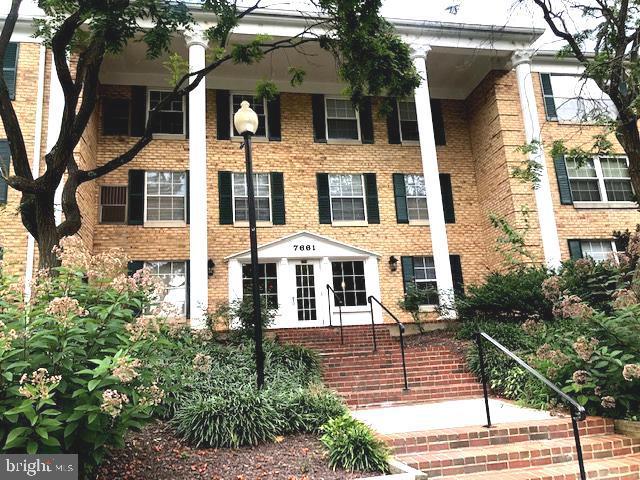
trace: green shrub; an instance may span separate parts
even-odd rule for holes
[[[330,466],[334,469],[341,468],[351,471],[367,471],[387,473],[389,469],[388,460],[389,454],[387,448],[383,442],[377,438],[369,427],[349,415],[345,414],[329,421],[322,428],[323,435],[321,440],[328,450]]]
[[[231,389],[218,391],[215,395],[195,392],[181,398],[181,404],[177,409],[171,422],[178,434],[198,447],[237,447],[245,445],[256,445],[261,442],[272,441],[282,429],[282,416],[264,391],[259,392],[252,386],[233,385]]]
[[[407,286],[406,291],[403,297],[399,302],[399,307],[411,315],[415,324],[419,327],[420,331],[423,332],[423,316],[420,307],[426,305],[438,305],[439,303],[437,290],[434,288],[420,288],[412,283]]]
[[[210,329],[214,329],[219,326],[230,331],[233,334],[248,337],[252,337],[254,333],[254,315],[253,302],[251,297],[244,297],[240,300],[235,300],[230,303],[223,303],[212,313],[207,316],[207,323]],[[269,327],[273,324],[277,310],[269,307],[264,297],[261,296],[261,316],[262,328],[265,329]]]
[[[0,275],[0,453],[79,453],[84,474],[100,462],[108,445],[123,446],[123,438],[128,429],[139,427],[150,418],[154,407],[161,400],[162,392],[154,383],[155,379],[147,365],[162,348],[155,344],[165,327],[156,317],[135,318],[135,313],[144,309],[152,292],[154,282],[143,272],[130,279],[121,273],[127,262],[115,252],[94,256],[85,255],[82,246],[69,239],[62,254],[63,266],[50,275],[39,271],[32,285],[31,301],[23,299],[23,285],[12,278]]]
[[[297,387],[283,389],[279,392],[274,391],[272,395],[277,407],[283,416],[284,424],[283,433],[302,432],[319,432],[320,427],[332,419],[345,414],[347,410],[341,398],[334,392],[325,388],[318,384],[307,388]]]
[[[457,311],[463,320],[486,320],[506,322],[517,322],[532,318],[547,320],[552,318],[552,303],[544,297],[541,284],[549,277],[548,271],[543,267],[523,266],[503,273],[491,273],[482,285],[472,285],[468,287],[466,295],[458,297],[456,304]]]

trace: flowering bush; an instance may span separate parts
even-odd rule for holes
[[[123,445],[123,434],[130,428],[140,427],[162,400],[164,393],[157,384],[151,365],[153,356],[160,354],[156,337],[163,324],[157,317],[136,317],[136,312],[144,311],[158,287],[146,272],[138,272],[134,278],[126,278],[122,273],[128,263],[121,253],[115,251],[99,255],[88,255],[75,239],[70,239],[58,253],[64,265],[53,272],[38,272],[32,282],[30,299],[24,296],[24,282],[0,273],[0,442],[0,452],[67,452],[80,454],[82,464],[86,471],[101,460],[107,445]]]

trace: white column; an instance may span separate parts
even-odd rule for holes
[[[207,270],[208,254],[207,191],[206,117],[206,91],[204,78],[196,88],[189,93],[189,125],[190,215],[190,298],[191,326],[195,328],[204,328],[204,315],[208,307],[208,274]],[[207,47],[207,39],[203,31],[197,29],[192,32],[185,32],[185,37],[189,52],[189,71],[195,71],[203,69],[206,65],[205,51]]]
[[[539,173],[539,185],[534,189],[542,240],[542,244],[546,266],[552,269],[556,269],[560,266],[561,258],[560,247],[549,180],[544,151],[541,141],[541,132],[537,107],[531,72],[531,59],[533,52],[529,50],[521,50],[515,52],[512,57],[512,64],[516,72],[518,86],[524,123],[526,143],[539,142],[539,147],[530,153],[530,159],[534,161],[540,166]]]
[[[415,91],[415,98],[423,172],[425,180],[433,256],[435,266],[440,303],[444,308],[449,307],[450,316],[456,315],[453,309],[453,284],[450,264],[448,243],[441,191],[431,108],[426,63],[426,56],[430,50],[430,46],[422,46],[414,49],[413,60],[417,71],[423,80],[419,87]]]
[[[51,56],[50,75],[50,89],[48,107],[47,132],[46,141],[46,152],[50,152],[56,143],[59,136],[65,102],[64,95],[56,70],[54,58],[52,52]],[[64,186],[64,176],[56,190],[54,197],[54,212],[56,224],[59,225],[62,220],[62,194]]]

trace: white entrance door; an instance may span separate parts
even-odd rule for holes
[[[293,300],[295,318],[297,319],[297,326],[301,327],[321,325],[320,298],[319,271],[320,265],[320,261],[299,261],[293,263],[292,272],[294,276],[294,282],[295,288]]]

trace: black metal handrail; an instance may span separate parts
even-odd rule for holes
[[[343,327],[342,314],[342,310],[343,300],[328,283],[326,286],[328,294],[328,304],[329,316],[330,328],[332,325],[332,320],[331,301],[329,296],[329,292],[333,292],[334,301],[338,307],[339,311],[340,332],[341,340],[341,344],[344,344]]]
[[[479,331],[475,337],[477,343],[484,397],[487,420],[486,427],[490,428],[491,426],[487,379],[483,345],[482,340],[487,340],[499,350],[513,360],[527,372],[535,377],[555,393],[569,406],[571,413],[572,424],[575,441],[581,480],[586,480],[586,475],[578,425],[577,421],[583,421],[586,417],[586,411],[583,407],[548,379],[503,345],[483,331]]]
[[[404,391],[409,390],[407,374],[405,357],[404,338],[405,327],[403,323],[399,321],[397,317],[385,306],[376,298],[373,296],[368,296],[368,302],[370,305],[372,324],[372,326],[374,321],[373,306],[373,300],[395,321],[398,326],[399,330],[402,364],[403,368],[404,384]],[[374,334],[374,346],[375,344],[375,332]]]

